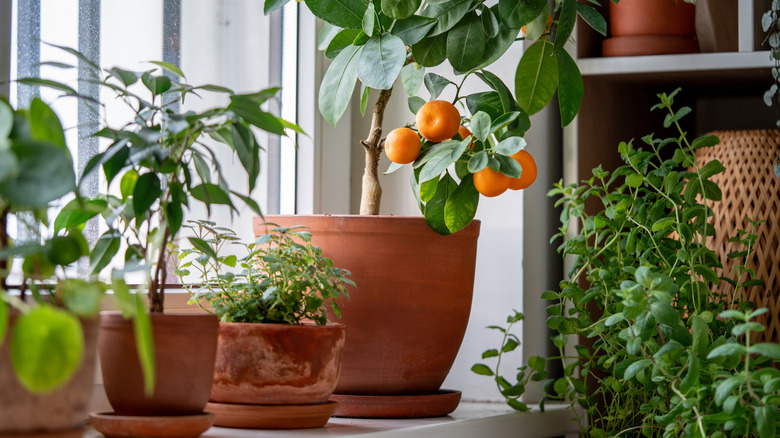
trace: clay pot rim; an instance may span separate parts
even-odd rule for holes
[[[211,320],[218,321],[217,315],[208,313],[183,313],[174,312],[170,313],[151,313],[149,316],[158,324],[184,325],[193,323],[196,320]],[[132,324],[132,320],[124,317],[120,311],[116,310],[108,310],[100,312],[101,327],[107,328],[124,326],[128,324]]]
[[[304,330],[308,330],[320,328],[345,328],[344,324],[337,322],[330,321],[323,325],[319,325],[313,322],[304,322],[300,324],[269,323],[249,322],[241,322],[219,321],[220,326],[224,325],[243,326],[253,326],[276,327],[284,327],[299,328]]]
[[[355,233],[366,232],[373,234],[382,234],[383,227],[393,227],[403,230],[402,234],[413,235],[421,232],[426,234],[431,233],[436,234],[428,225],[424,217],[420,216],[369,215],[345,214],[286,214],[270,215],[258,216],[254,218],[255,234],[258,234],[256,230],[265,223],[266,219],[273,224],[273,218],[299,218],[303,220],[318,219],[329,219],[347,221],[353,224],[357,224],[351,232]],[[482,221],[474,218],[467,226],[456,232],[446,236],[440,236],[444,238],[454,236],[468,237],[469,236],[479,236]],[[394,230],[389,234],[397,234]],[[306,225],[304,222],[296,225]]]

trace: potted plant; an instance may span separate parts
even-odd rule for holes
[[[333,2],[325,0],[306,0],[309,11],[326,22],[319,39],[327,57],[332,60],[319,89],[319,109],[324,118],[334,126],[346,110],[358,79],[361,83],[361,111],[367,108],[371,89],[379,90],[366,140],[359,142],[367,154],[359,216],[268,217],[270,221],[285,226],[303,224],[311,229],[316,244],[339,265],[351,271],[360,289],[350,292],[350,302],[340,302],[350,335],[346,345],[342,377],[336,392],[341,395],[339,415],[390,416],[425,416],[446,414],[457,406],[459,393],[438,391],[455,359],[467,325],[471,304],[479,223],[473,220],[480,197],[479,179],[498,180],[481,193],[506,190],[511,178],[528,177],[532,164],[523,165],[510,157],[526,146],[522,137],[530,126],[529,116],[545,107],[557,90],[564,126],[573,120],[582,98],[582,81],[574,60],[563,49],[578,15],[604,35],[607,23],[593,7],[571,0],[559,1],[551,15],[546,0],[522,2],[502,1],[491,7],[473,1]],[[380,156],[392,146],[402,146],[401,158],[387,170],[395,170],[405,161],[413,165],[412,191],[420,207],[423,218],[379,216],[381,189],[378,178]],[[409,95],[409,107],[417,117],[416,132],[399,131],[384,138],[383,117],[398,77]],[[528,39],[539,39],[527,48],[518,65],[514,95],[499,77],[487,70],[518,38],[522,26],[527,26]],[[449,60],[457,79],[450,79],[424,70]],[[463,81],[472,75],[485,84],[485,91],[466,95]],[[449,126],[439,135],[426,133],[427,125],[436,125],[439,118]],[[456,89],[453,101],[437,102],[446,86]],[[267,0],[266,14],[284,6],[287,0]],[[430,94],[430,103],[415,95],[423,81]],[[416,408],[437,405],[433,400],[442,400],[436,409],[421,411]],[[458,134],[459,126],[469,126],[471,133]],[[546,30],[549,15],[554,16],[552,31]],[[424,344],[417,336],[423,331],[428,335]],[[423,397],[409,403],[408,394]],[[464,105],[468,112],[456,108],[454,104]]]
[[[70,50],[84,62],[91,76],[130,110],[133,117],[120,127],[107,126],[94,134],[109,141],[108,147],[89,162],[84,171],[85,175],[102,169],[109,191],[97,197],[105,207],[102,211],[108,230],[100,236],[96,248],[100,255],[97,265],[103,268],[122,248],[124,267],[114,270],[113,287],[116,294],[131,296],[125,277],[135,275],[141,285],[138,289],[148,293],[151,327],[132,323],[116,312],[103,314],[99,346],[105,389],[115,412],[109,415],[93,415],[95,428],[133,423],[154,425],[161,415],[178,416],[184,424],[175,427],[208,428],[210,415],[202,413],[211,389],[216,350],[218,322],[214,315],[186,315],[164,314],[164,293],[168,284],[169,244],[177,239],[186,209],[203,202],[209,214],[214,206],[221,205],[237,213],[236,202],[243,203],[256,214],[261,214],[258,205],[250,196],[229,189],[216,153],[217,147],[226,148],[237,157],[247,175],[249,192],[253,190],[260,170],[259,157],[260,145],[252,129],[256,128],[285,136],[287,129],[301,129],[262,110],[261,105],[276,95],[278,89],[272,88],[249,94],[237,94],[226,88],[212,85],[192,86],[178,67],[164,62],[154,62],[154,68],[140,73],[117,67],[104,70],[77,52]],[[193,97],[202,92],[217,93],[230,103],[200,112],[183,110],[184,97]],[[153,354],[134,348],[135,337],[154,345]],[[37,80],[39,84],[68,91],[67,85]],[[145,316],[147,310],[138,302],[134,313]],[[181,81],[173,80],[162,71],[176,75]]]
[[[299,227],[283,228],[266,223],[267,231],[256,242],[248,245],[239,241],[234,232],[207,221],[194,221],[188,226],[195,236],[188,238],[193,247],[180,250],[176,273],[192,297],[191,302],[216,315],[220,321],[216,365],[208,410],[217,414],[215,424],[220,426],[252,428],[306,428],[323,426],[335,411],[337,404],[328,400],[335,388],[340,370],[345,331],[344,325],[328,323],[326,309],[332,308],[338,315],[338,307],[332,299],[346,294],[346,286],[353,284],[347,277],[349,273],[334,266],[311,241],[311,234]],[[241,257],[227,253],[231,246],[240,246]],[[186,283],[193,276],[194,283]]]
[[[497,370],[480,363],[473,370],[494,377],[502,394],[518,409],[527,408],[518,399],[529,382],[543,382],[548,394],[584,407],[590,419],[581,418],[582,431],[590,436],[640,435],[645,436],[775,436],[780,427],[780,371],[775,367],[780,359],[780,344],[755,341],[766,327],[755,320],[768,310],[756,307],[739,292],[761,283],[744,263],[755,248],[758,236],[752,232],[757,222],[748,221],[749,230],[741,230],[731,239],[740,247],[727,257],[744,261],[722,279],[714,271],[723,262],[704,242],[720,224],[711,223],[713,203],[721,200],[721,191],[711,178],[726,169],[717,160],[701,163],[693,151],[719,142],[712,134],[689,141],[678,123],[691,109],[674,110],[675,93],[659,95],[660,103],[653,108],[667,112],[664,125],[678,129],[679,134],[665,139],[643,136],[644,149],[625,142],[618,147],[625,164],[611,173],[599,167],[584,184],[557,185],[549,194],[565,204],[560,236],[565,236],[571,225],[579,224],[580,232],[562,242],[561,252],[574,258],[569,280],[561,281],[561,291],[546,291],[541,298],[550,300],[548,326],[558,333],[553,339],[562,355],[552,358],[532,357],[520,370],[517,383],[512,383]],[[518,344],[509,333],[502,347],[486,351],[484,357],[498,357]],[[563,376],[550,380],[544,366],[547,359],[563,365]],[[577,344],[568,356],[565,349],[569,335],[591,340],[592,347]],[[723,294],[716,287],[722,281],[731,284],[735,293]],[[600,202],[592,213],[584,204],[589,197]]]
[[[0,388],[0,434],[69,431],[83,426],[92,392],[98,328],[98,314],[106,286],[94,276],[85,276],[74,266],[81,258],[90,255],[89,245],[78,228],[66,229],[62,214],[52,223],[48,218],[52,210],[73,195],[77,196],[62,209],[86,218],[99,214],[89,202],[79,197],[71,155],[66,145],[62,127],[57,116],[47,104],[35,97],[27,110],[13,110],[6,100],[0,100]],[[13,222],[28,229],[35,238],[25,241],[11,238]],[[12,276],[13,259],[21,261],[19,271]]]

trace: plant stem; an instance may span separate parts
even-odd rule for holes
[[[166,258],[167,252],[166,248],[170,235],[170,230],[168,227],[164,227],[165,230],[161,244],[160,251],[155,270],[155,273],[150,285],[149,291],[150,309],[150,313],[162,313],[164,308],[164,291],[167,275],[167,262]]]
[[[378,176],[378,163],[383,149],[382,132],[382,127],[384,112],[392,92],[392,89],[381,90],[381,91],[374,108],[370,132],[368,138],[360,143],[365,150],[365,166],[362,184],[362,188],[360,210],[360,215],[378,215],[381,197],[381,188]]]
[[[6,207],[0,213],[0,251],[4,250],[7,247],[10,240],[7,229],[8,221],[8,216],[10,208]],[[0,290],[5,291],[7,290],[7,285],[6,281],[8,266],[8,259],[4,257],[0,257]]]

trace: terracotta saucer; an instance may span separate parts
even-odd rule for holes
[[[223,427],[261,429],[296,429],[315,428],[324,426],[340,405],[333,401],[323,403],[307,405],[263,405],[237,404],[210,402],[205,409],[216,415],[215,425]]]
[[[194,415],[172,416],[127,416],[117,415],[112,412],[97,412],[90,414],[91,424],[97,431],[110,438],[115,437],[133,437],[164,438],[168,437],[187,438],[197,437],[210,428],[214,421],[214,414],[206,412]]]
[[[411,395],[383,395],[379,396],[367,395],[355,395],[335,394],[331,396],[330,400],[337,401],[340,405],[334,416],[344,417],[373,418],[412,418],[435,417],[448,415],[456,409],[459,404],[462,395],[460,391],[442,389],[433,394]]]
[[[46,432],[41,431],[37,432],[20,434],[10,433],[0,433],[0,438],[82,438],[86,430],[86,427],[77,427],[77,428],[65,430]]]
[[[699,51],[698,42],[691,37],[672,36],[660,35],[638,35],[636,36],[630,36],[612,37],[605,39],[602,43],[602,53],[604,57],[623,56],[642,56],[668,54],[682,54],[695,53]]]

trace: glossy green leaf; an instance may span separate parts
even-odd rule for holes
[[[547,4],[547,0],[498,0],[499,11],[498,15],[504,24],[510,28],[519,29],[529,23],[541,13],[543,9]]]
[[[578,112],[583,98],[584,90],[583,79],[575,61],[571,57],[564,49],[555,54],[557,63],[558,77],[558,99],[561,116],[561,126],[564,127],[571,123]]]
[[[320,51],[324,51],[329,46],[333,39],[342,29],[329,23],[325,23],[320,31],[318,35],[317,42],[317,49]]]
[[[404,66],[401,71],[401,81],[404,89],[409,96],[415,96],[423,82],[424,73],[425,69],[417,63],[411,63]]]
[[[30,125],[33,139],[50,143],[59,146],[69,153],[65,140],[63,129],[59,119],[54,111],[45,103],[41,99],[36,97],[31,101],[29,110],[30,118]]]
[[[415,62],[425,67],[433,67],[442,63],[446,59],[447,53],[447,35],[438,35],[434,37],[428,37],[413,45],[412,46],[412,54]]]
[[[0,150],[3,149],[3,141],[9,137],[12,129],[13,128],[14,118],[13,110],[9,104],[4,100],[0,99]]]
[[[578,13],[588,25],[603,36],[607,36],[607,26],[606,21],[602,15],[594,8],[584,3],[576,2],[576,8]]]
[[[143,217],[162,194],[161,183],[158,177],[155,173],[150,172],[139,176],[133,188],[133,201],[134,215],[137,217]]]
[[[382,12],[392,19],[405,19],[415,13],[420,6],[422,0],[381,0],[381,6]]]
[[[575,25],[577,16],[577,0],[563,0],[558,17],[557,29],[556,29],[553,53],[559,53],[566,43],[571,35]]]
[[[463,178],[458,186],[446,200],[444,212],[445,223],[450,232],[455,233],[471,223],[476,213],[479,199],[479,193],[473,185],[473,174],[468,174]]]
[[[360,99],[360,109],[361,115],[365,115],[370,95],[371,88],[366,86],[365,84],[361,84]]]
[[[484,151],[479,151],[473,156],[471,158],[468,163],[468,169],[470,173],[475,173],[483,169],[487,166],[488,162],[488,154]]]
[[[538,40],[550,30],[548,27],[550,14],[548,5],[545,5],[540,14],[539,14],[531,21],[526,25],[525,36],[526,40]]]
[[[520,31],[518,28],[500,27],[498,34],[494,37],[488,38],[485,44],[485,50],[483,55],[481,64],[476,68],[486,68],[502,57],[515,41]],[[491,12],[498,15],[498,5],[496,5],[491,8]]]
[[[74,199],[64,206],[54,221],[54,233],[64,229],[79,228],[83,228],[84,224],[90,219],[106,210],[108,204],[105,200],[99,199],[83,200],[85,199]]]
[[[454,161],[451,156],[451,153],[453,148],[446,150],[439,154],[431,155],[432,157],[426,162],[421,171],[419,177],[419,182],[424,182],[435,178],[441,175]]]
[[[89,270],[90,274],[96,274],[108,265],[118,251],[121,244],[121,233],[116,230],[109,230],[100,236],[90,254],[90,261]]]
[[[510,156],[524,149],[528,145],[525,139],[521,137],[508,137],[498,143],[495,147],[496,152],[502,155]]]
[[[396,21],[391,31],[392,34],[400,38],[406,46],[411,46],[422,40],[435,25],[437,20],[427,17],[414,15],[407,18]]]
[[[80,322],[76,317],[62,310],[47,306],[39,306],[20,316],[16,321],[11,331],[10,355],[12,364],[20,383],[31,392],[38,394],[49,392],[65,384],[76,371],[82,360],[84,341]]]
[[[476,93],[466,96],[466,105],[472,115],[480,111],[482,111],[488,114],[492,120],[499,118],[504,112],[500,96],[495,92],[483,92],[479,93]]]
[[[50,143],[23,140],[14,142],[10,151],[17,156],[16,173],[17,177],[7,179],[0,183],[0,195],[8,202],[18,207],[28,207],[35,208],[47,206],[49,202],[59,198],[73,191],[76,187],[76,179],[70,154],[61,148]]]
[[[778,425],[778,412],[777,405],[772,405],[766,404],[766,405],[754,408],[754,417],[756,421],[758,436],[762,438],[773,438],[776,436]]]
[[[444,77],[434,73],[427,73],[424,77],[424,84],[430,95],[429,99],[433,100],[437,99],[445,88],[453,83],[451,81]]]
[[[759,354],[773,359],[780,360],[780,344],[772,343],[760,343],[749,346],[748,353],[753,354]]]
[[[471,371],[479,375],[489,376],[493,376],[494,374],[492,370],[486,365],[482,364],[476,364],[472,366]]]
[[[229,109],[249,123],[265,131],[278,135],[285,135],[284,127],[277,117],[262,110],[259,103],[246,99],[232,97],[231,102],[228,106]]]
[[[240,124],[233,124],[231,127],[231,137],[234,148],[239,160],[246,172],[248,177],[248,186],[250,192],[254,190],[260,171],[260,148],[250,128]]]
[[[451,29],[460,22],[463,17],[469,12],[473,4],[473,0],[443,0],[445,1],[428,2],[420,15],[432,18],[436,20],[436,25],[431,34],[435,36],[443,33]]]
[[[470,126],[472,132],[476,139],[480,141],[485,142],[490,134],[491,120],[490,116],[486,113],[482,111],[479,111],[471,117]]]
[[[446,225],[445,210],[447,200],[457,188],[457,184],[449,174],[445,173],[444,177],[438,182],[437,188],[435,193],[431,200],[426,204],[425,211],[425,219],[430,228],[439,234],[443,235],[447,235],[451,233],[449,229]]]
[[[500,172],[512,178],[519,178],[522,174],[522,168],[518,162],[512,158],[504,155],[496,154],[493,158],[500,163]]]
[[[425,100],[420,97],[416,96],[412,96],[407,99],[408,106],[410,110],[413,114],[416,114],[419,109],[420,108],[426,103]]]
[[[457,71],[463,72],[478,67],[482,62],[487,38],[482,28],[482,22],[479,16],[474,12],[472,12],[466,16],[454,27],[448,32],[446,53],[452,67]]]
[[[737,344],[724,344],[715,348],[707,355],[707,359],[712,359],[718,357],[722,357],[736,355],[743,355],[746,351],[745,345]]]
[[[481,19],[482,29],[485,34],[487,38],[493,38],[497,36],[499,32],[499,25],[498,20],[493,12],[490,8],[483,8],[480,17]]]
[[[345,28],[360,29],[362,24],[363,17],[367,8],[367,3],[360,0],[341,0],[337,2],[329,0],[305,0],[306,5],[313,14],[327,22],[340,27]]]
[[[518,104],[527,114],[532,115],[544,108],[554,95],[558,84],[556,57],[551,56],[553,45],[545,40],[540,40],[526,49],[517,67],[515,79],[515,91]]]
[[[348,46],[333,60],[321,82],[318,100],[319,109],[322,116],[334,127],[346,110],[357,81],[357,66],[362,47]]]
[[[483,71],[477,72],[477,76],[495,91],[497,92],[500,98],[503,112],[508,112],[515,111],[518,106],[510,90],[503,82],[500,78],[491,72],[486,70],[481,70]]]
[[[66,308],[70,311],[82,317],[94,317],[98,315],[101,309],[101,302],[103,298],[105,290],[101,284],[97,282],[91,282],[80,279],[67,279],[61,283],[61,287],[63,294],[63,301]]]
[[[215,204],[232,205],[232,201],[230,199],[229,194],[224,191],[219,185],[206,183],[193,187],[190,191],[191,195],[196,199],[208,205]]]
[[[352,45],[353,42],[358,35],[360,31],[355,29],[343,29],[337,33],[326,48],[325,53],[326,57],[333,60],[342,50]]]
[[[390,89],[401,71],[406,57],[406,48],[401,39],[389,33],[384,33],[372,36],[364,46],[360,55],[357,70],[357,74],[362,83],[369,87],[379,90]]]
[[[169,72],[179,76],[184,79],[186,79],[186,77],[182,70],[177,66],[171,63],[163,61],[149,61],[149,62],[158,66]]]
[[[136,343],[136,347],[144,379],[144,392],[147,397],[151,397],[154,392],[155,382],[156,378],[155,373],[155,365],[154,344],[151,320],[144,304],[145,300],[143,296],[139,294],[134,294],[130,296],[135,298],[135,314],[133,319],[133,323]]]
[[[268,15],[277,10],[280,9],[291,0],[265,0],[264,5],[264,15]]]
[[[368,4],[362,20],[362,29],[365,34],[370,37],[373,35],[376,17],[376,12],[375,7],[373,2],[369,2]]]
[[[436,191],[438,185],[439,179],[433,179],[424,182],[420,184],[419,193],[419,197],[422,202],[429,202],[433,197]]]
[[[82,255],[86,255],[86,250],[82,250],[81,244],[74,238],[70,236],[54,236],[48,243],[47,257],[52,263],[63,266],[69,265],[77,261]]]
[[[120,193],[123,199],[123,200],[127,200],[132,195],[135,188],[136,183],[139,177],[138,172],[134,169],[129,169],[123,176],[120,181]]]
[[[162,75],[158,76],[154,76],[148,73],[144,73],[141,78],[142,82],[153,95],[160,95],[164,93],[170,89],[172,85],[170,78],[166,76]]]

